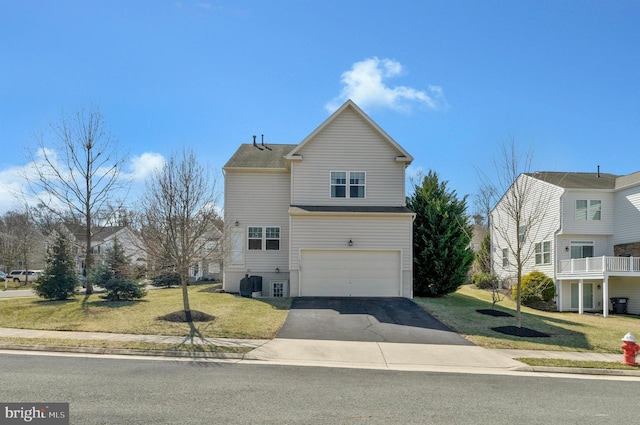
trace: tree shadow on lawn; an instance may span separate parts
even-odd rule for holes
[[[524,311],[521,312],[522,328],[526,328],[535,332],[523,331],[520,337],[516,326],[515,309],[503,306],[493,309],[513,315],[511,316],[493,316],[479,313],[475,310],[492,310],[492,303],[458,293],[450,296],[456,298],[457,309],[469,320],[448,324],[459,332],[466,335],[487,337],[561,346],[570,349],[578,349],[587,350],[592,349],[584,333],[568,329],[568,327],[580,327],[585,325],[578,320],[568,320],[556,317],[559,313],[540,312],[540,315]],[[495,328],[508,330],[517,335],[496,331]],[[549,337],[540,338],[541,334],[536,336],[537,332],[545,334]],[[466,322],[470,322],[468,327]]]

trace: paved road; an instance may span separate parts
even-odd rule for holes
[[[276,338],[348,341],[459,345],[474,345],[451,330],[410,300],[405,298],[364,298],[352,297],[348,298],[330,297],[301,297],[294,300],[284,325],[278,333]]]
[[[120,424],[366,424],[520,424],[629,424],[637,422],[637,382],[600,379],[596,382],[582,379],[454,374],[258,365],[239,365],[198,361],[144,360],[34,356],[0,354],[1,373],[0,402],[70,402],[71,423],[75,425]]]

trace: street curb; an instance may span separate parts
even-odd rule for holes
[[[607,369],[587,368],[552,367],[533,366],[528,369],[534,372],[553,373],[578,374],[591,375],[623,376],[627,376],[640,377],[640,370]]]
[[[152,350],[130,349],[81,347],[50,346],[34,345],[6,344],[0,344],[0,349],[7,350],[50,352],[82,353],[89,354],[130,355],[156,357],[170,357],[183,358],[206,359],[231,359],[242,360],[247,353],[221,353],[199,352],[191,352],[164,350]]]

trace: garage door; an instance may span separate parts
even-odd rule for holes
[[[300,296],[358,296],[381,297],[400,296],[400,281],[401,277],[400,260],[400,251],[315,250],[302,250],[301,254],[300,277]]]

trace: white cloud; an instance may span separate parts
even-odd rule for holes
[[[335,111],[347,98],[352,100],[361,107],[365,108],[370,106],[391,108],[397,110],[409,110],[412,104],[420,104],[435,110],[446,108],[447,104],[441,87],[429,85],[427,90],[418,90],[410,87],[402,86],[389,87],[386,82],[388,79],[402,75],[404,71],[400,63],[391,59],[381,59],[374,57],[353,64],[351,70],[343,72],[341,79],[343,86],[340,95],[328,102],[324,107],[330,112]]]
[[[165,162],[165,158],[161,154],[150,152],[146,152],[138,156],[134,156],[130,162],[131,171],[130,176],[132,180],[144,180],[156,170],[164,166]]]

